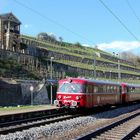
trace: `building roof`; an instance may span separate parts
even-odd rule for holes
[[[12,14],[14,13],[9,12],[11,13],[0,14],[0,19],[11,21],[12,21],[18,24],[22,24],[21,23],[18,18],[14,15]]]

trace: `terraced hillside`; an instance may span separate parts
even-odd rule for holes
[[[35,72],[32,72],[25,68],[24,65],[22,65],[18,63],[17,62],[17,61],[10,59],[4,59],[6,60],[0,59],[0,76],[7,78],[22,78],[20,79],[24,78],[24,79],[28,77],[35,79],[38,79],[37,75],[36,77],[37,72],[33,71]]]
[[[103,78],[118,79],[118,73],[120,73],[121,77],[121,78],[129,80],[132,79],[140,79],[140,67],[134,65],[134,63],[123,60],[106,52],[100,50],[96,48],[92,48],[83,46],[78,46],[69,43],[51,42],[39,40],[37,38],[23,35],[21,37],[22,42],[26,44],[31,47],[36,47],[44,50],[46,55],[40,56],[43,60],[44,61],[49,61],[51,57],[54,57],[53,61],[54,65],[53,64],[54,71],[60,70],[60,69],[65,72],[65,76],[81,76],[94,78],[94,71],[96,68],[96,77],[99,78]]]
[[[51,65],[50,60],[53,56],[52,64],[53,78],[58,79],[63,78],[67,76],[76,77],[78,76],[90,78],[95,78],[95,71],[96,73],[96,79],[102,79],[117,80],[128,81],[139,81],[140,77],[140,68],[132,63],[125,60],[120,59],[112,54],[102,51],[97,48],[92,48],[79,45],[62,42],[51,42],[40,40],[34,37],[23,35],[20,36],[22,45],[21,52],[14,52],[6,50],[1,50],[0,56],[1,62],[5,61],[5,65],[1,64],[0,75],[3,76],[13,76],[17,78],[29,78],[33,79],[46,78],[50,78],[51,70]],[[15,61],[9,64],[9,60],[13,60]],[[16,71],[16,66],[18,68]]]

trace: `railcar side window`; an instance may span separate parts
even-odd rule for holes
[[[93,88],[92,85],[87,85],[86,92],[87,93],[92,93],[93,92]]]
[[[114,87],[114,93],[118,92],[117,91],[116,89],[118,88],[115,86]]]
[[[92,93],[93,91],[92,85],[90,85],[88,86],[89,90],[88,89],[89,93]]]
[[[93,87],[94,93],[98,93],[98,86],[94,85]]]
[[[102,93],[103,93],[103,86],[101,84],[99,87],[99,91],[97,92]]]
[[[110,93],[110,86],[108,84],[107,89],[107,93]]]
[[[107,88],[106,85],[103,85],[103,92],[106,93],[107,92]]]
[[[110,86],[110,92],[113,93],[114,93],[114,86]]]
[[[129,87],[129,93],[135,93],[135,87]]]
[[[117,87],[117,92],[120,93],[120,86]]]
[[[94,93],[106,93],[107,92],[107,88],[106,85],[94,85],[93,87]]]
[[[136,93],[140,93],[140,88],[136,88],[135,87]]]
[[[113,93],[118,93],[119,92],[118,87],[119,86],[113,86]]]
[[[99,85],[101,86],[94,85],[93,87],[94,93],[120,93],[120,87],[119,86],[111,85]]]

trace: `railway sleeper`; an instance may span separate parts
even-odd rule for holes
[[[98,140],[100,140],[104,138],[104,140],[109,140],[110,138],[110,140],[114,139],[112,140],[116,139],[119,140],[117,139],[122,139],[123,138],[125,134],[129,134],[129,132],[131,132],[134,128],[134,126],[135,128],[138,124],[137,120],[136,122],[132,122],[136,120],[134,119],[139,119],[139,116],[137,117],[125,122],[125,123],[119,125],[107,131],[93,139]],[[125,129],[128,128],[130,129]],[[113,135],[114,134],[116,135]]]
[[[105,139],[108,138],[112,138],[114,140],[114,138],[119,138],[119,139],[123,136],[121,135],[102,135],[101,137],[104,137]],[[96,138],[99,139],[100,139],[100,137],[100,136]]]
[[[136,136],[131,139],[133,140],[140,140],[140,135],[138,136]]]
[[[92,138],[92,140],[118,140],[118,137],[98,137],[100,138],[96,137],[98,138]]]
[[[137,121],[132,125],[135,127],[132,127],[130,132],[124,136],[121,140],[126,140],[133,139],[134,136],[135,138],[136,134],[138,134],[139,131],[140,133],[140,127],[139,123],[140,117],[138,117],[138,121]]]

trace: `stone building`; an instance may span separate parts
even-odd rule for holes
[[[21,22],[11,13],[7,13],[5,14],[1,14],[0,17],[0,49],[10,50],[12,51],[19,52],[20,46],[20,42],[19,38],[20,34],[20,28]]]

